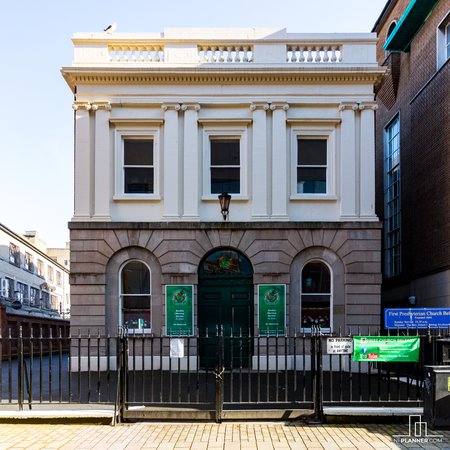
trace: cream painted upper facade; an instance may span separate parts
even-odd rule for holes
[[[222,221],[216,193],[211,193],[210,177],[211,163],[210,143],[212,139],[230,137],[239,141],[239,193],[232,195],[229,220],[243,222],[262,221],[345,222],[378,221],[374,210],[375,194],[374,141],[374,85],[383,73],[375,58],[376,34],[295,34],[280,30],[239,29],[221,30],[199,29],[168,29],[162,34],[123,34],[83,33],[74,35],[75,56],[72,66],[61,69],[75,96],[75,208],[73,221],[155,222],[168,221]],[[123,148],[126,138],[150,139],[153,144],[153,193],[135,194],[124,193],[124,173]],[[326,141],[326,190],[320,193],[300,193],[298,187],[297,146],[300,139],[321,139]]]

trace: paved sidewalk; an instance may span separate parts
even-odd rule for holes
[[[250,449],[266,450],[273,449],[360,449],[393,449],[404,448],[424,449],[439,448],[450,449],[450,431],[429,430],[429,435],[442,435],[442,442],[434,444],[419,443],[395,444],[392,435],[408,435],[408,426],[403,424],[389,425],[329,425],[307,426],[301,423],[259,422],[229,422],[220,424],[210,423],[157,423],[141,422],[116,426],[98,425],[0,424],[0,449],[96,449],[100,450],[113,449],[156,449],[160,450],[179,449],[199,450],[206,449],[221,449],[225,450]]]

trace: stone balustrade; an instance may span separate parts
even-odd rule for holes
[[[287,44],[287,57],[286,61],[289,63],[337,63],[342,62],[342,46],[338,44],[319,45],[309,44]]]
[[[253,46],[249,45],[199,45],[198,48],[199,63],[249,63],[253,62]]]
[[[157,44],[148,44],[146,45],[112,45],[108,46],[110,61],[116,63],[153,63],[164,62],[164,46]]]
[[[163,33],[136,34],[122,33],[114,33],[110,35],[102,33],[77,33],[73,38],[75,49],[73,66],[95,67],[108,65],[145,67],[152,66],[199,66],[212,64],[217,65],[270,65],[330,65],[376,67],[375,49],[377,36],[373,33],[329,34],[310,34],[288,33],[284,30],[237,29],[225,31],[195,29],[190,32],[183,30],[172,29]]]

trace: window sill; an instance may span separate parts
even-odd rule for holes
[[[113,197],[113,201],[118,201],[116,202],[125,201],[159,201],[161,200],[161,196],[153,194],[137,194],[129,195],[123,194],[121,195],[114,195]]]
[[[221,194],[213,194],[211,195],[205,195],[201,197],[201,200],[204,201],[213,202],[211,201],[217,202],[219,201],[218,196]],[[231,200],[232,202],[239,201],[249,201],[249,197],[245,195],[231,194]]]
[[[290,200],[293,201],[335,201],[339,198],[338,197],[334,195],[324,194],[295,194],[290,196]]]
[[[129,335],[144,335],[142,334],[148,335],[152,333],[152,330],[149,328],[141,329],[137,329],[133,328],[129,329],[127,327],[126,331],[128,334]]]

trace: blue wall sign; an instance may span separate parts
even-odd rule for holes
[[[384,309],[385,329],[394,329],[398,328],[402,329],[407,328],[421,329],[434,328],[450,328],[450,308],[393,308],[393,309]]]

